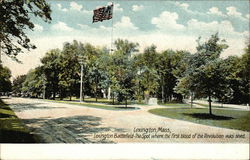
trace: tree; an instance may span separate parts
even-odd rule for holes
[[[11,80],[10,82],[11,74],[11,70],[10,72],[9,68],[5,67],[0,64],[0,92],[10,92],[11,90]]]
[[[242,96],[241,103],[245,103],[250,104],[250,89],[249,91],[250,85],[250,43],[248,42],[246,49],[245,47],[245,52],[242,56],[240,62],[239,60],[239,64],[241,64],[241,69],[238,75],[240,78],[240,83],[241,85],[240,90],[242,94]]]
[[[22,90],[25,95],[29,97],[41,97],[44,87],[43,89],[44,84],[43,77],[43,70],[41,66],[39,66],[34,69],[30,70],[26,76],[26,78],[22,85]]]
[[[250,94],[249,88],[250,86],[250,78],[249,80],[250,74],[249,70],[250,66],[250,54],[249,45],[245,48],[245,52],[241,57],[231,56],[224,60],[224,66],[226,70],[227,73],[231,73],[227,76],[228,82],[228,88],[230,88],[230,96],[226,97],[222,97],[225,103],[242,104],[249,104],[250,102],[249,98]]]
[[[31,21],[31,16],[34,15],[34,16],[42,18],[44,21],[48,22],[52,21],[50,16],[51,12],[50,7],[46,1],[44,0],[1,0],[0,3],[0,20],[1,18],[0,25],[0,50],[2,50],[4,54],[5,54],[17,60],[16,57],[18,53],[22,52],[22,48],[29,50],[31,49],[35,49],[35,45],[31,44],[29,39],[25,32],[27,28],[28,29],[34,30],[34,25]]]
[[[177,78],[181,76],[181,74],[186,68],[184,60],[189,54],[188,52],[182,51],[177,51],[167,50],[160,54],[159,55],[157,61],[155,62],[156,64],[157,71],[160,78],[159,79],[160,88],[157,90],[162,92],[161,93],[162,103],[164,103],[168,100],[169,101],[171,101],[173,97],[177,100],[181,101],[183,99],[182,98],[181,94],[175,92],[174,87],[175,87],[177,82]]]
[[[61,51],[58,49],[53,49],[46,53],[46,55],[41,59],[41,63],[43,64],[42,68],[44,77],[46,79],[47,97],[49,97],[52,93],[52,98],[55,99],[57,92],[58,94],[59,86],[59,73],[61,72],[60,67],[60,57]]]
[[[24,82],[26,78],[26,75],[19,75],[21,76],[17,76],[13,81],[12,91],[14,95],[19,96],[23,95],[22,94],[22,85]]]
[[[97,55],[93,56],[96,57],[92,59],[88,65],[89,65],[89,79],[93,87],[92,87],[95,92],[95,93],[96,103],[97,101],[98,95],[102,93],[104,98],[106,98],[106,92],[110,84],[110,81],[108,75],[107,64],[109,60],[109,56],[105,49],[95,49],[97,54]]]
[[[133,93],[132,86],[133,88],[133,82],[132,82],[135,72],[132,67],[132,59],[131,54],[137,51],[138,51],[138,44],[136,43],[130,42],[126,40],[122,40],[118,39],[119,40],[115,41],[116,50],[111,56],[111,61],[109,67],[109,77],[111,85],[111,89],[113,90],[113,98],[114,96],[114,92],[116,92],[118,101],[121,102],[125,99],[125,104],[127,108],[127,101],[128,99],[132,99]]]
[[[142,55],[142,68],[140,69],[141,73],[140,74],[142,78],[141,84],[143,87],[146,100],[148,100],[150,96],[151,97],[155,97],[159,86],[159,75],[157,72],[156,64],[157,60],[157,58],[159,55],[156,51],[156,46],[153,45],[149,47],[146,47],[143,54]]]
[[[221,60],[219,57],[222,51],[228,47],[224,42],[224,40],[221,41],[217,34],[211,36],[209,40],[203,43],[200,43],[200,37],[198,40],[197,52],[189,58],[189,66],[186,71],[186,73],[184,77],[180,79],[178,85],[182,87],[176,87],[179,88],[184,87],[192,92],[194,92],[197,97],[208,97],[209,107],[209,114],[212,114],[211,101],[212,97],[218,98],[216,97],[221,94],[225,87],[226,81],[226,77],[225,77],[223,68],[221,68]]]

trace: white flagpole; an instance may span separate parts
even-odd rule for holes
[[[110,50],[112,55],[113,47],[113,25],[114,11],[114,3],[113,1],[111,5],[113,5],[112,10],[112,19],[111,26],[112,24],[111,29],[111,49]]]
[[[112,10],[112,19],[111,26],[112,24],[111,29],[111,45],[110,48],[111,46],[110,51],[110,56],[112,54],[113,50],[113,25],[114,11],[114,3],[113,1],[111,5],[113,5]],[[111,90],[110,85],[108,88],[108,100],[110,100]]]

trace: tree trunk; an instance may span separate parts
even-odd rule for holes
[[[191,109],[193,106],[193,93],[191,91]]]
[[[208,99],[209,105],[209,114],[212,115],[211,100],[211,96],[209,94],[209,101]]]
[[[138,94],[138,102],[141,103],[141,98],[142,100],[141,93],[141,89],[140,84],[141,86],[140,81],[139,79],[139,81]]]
[[[125,96],[125,105],[127,109],[127,96]]]
[[[72,95],[70,90],[70,102],[72,99]]]
[[[113,102],[112,102],[114,106],[114,91],[112,95]]]
[[[108,100],[110,100],[111,90],[110,86],[109,88],[108,86]]]
[[[84,92],[84,85],[81,87],[83,87],[82,90],[82,101],[84,101],[84,95],[85,97]]]
[[[103,96],[103,98],[107,98],[106,93],[106,89],[104,89],[102,90]]]
[[[96,89],[95,94],[95,100],[97,103],[97,86],[96,84],[96,88],[95,91]]]
[[[56,93],[55,92],[55,88],[53,84],[53,98],[51,99],[55,100]]]
[[[63,100],[62,92],[62,88],[60,86],[60,100]]]
[[[97,103],[97,91],[98,85],[97,81],[98,83],[97,75],[95,77],[96,81],[95,85],[96,83],[95,90],[95,96],[96,100],[95,100]]]
[[[162,91],[161,95],[162,93],[161,98],[162,96],[162,103],[166,102],[165,101],[164,88],[164,84],[162,79],[161,93]]]

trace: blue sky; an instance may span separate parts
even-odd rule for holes
[[[229,46],[228,50],[222,53],[222,57],[226,57],[230,55],[242,55],[246,40],[249,35],[249,1],[196,1],[141,1],[114,1],[114,15],[112,20],[105,21],[96,23],[92,23],[93,9],[101,6],[105,6],[111,2],[107,1],[86,1],[82,0],[68,1],[51,0],[50,3],[52,10],[52,22],[48,24],[39,19],[32,17],[35,27],[34,31],[26,31],[31,38],[32,42],[39,47],[29,53],[18,56],[24,63],[21,65],[11,61],[6,57],[2,60],[11,68],[14,76],[27,73],[28,70],[40,64],[39,59],[50,49],[57,48],[61,48],[64,42],[71,41],[75,39],[84,42],[89,42],[95,45],[110,47],[111,39],[111,28],[113,22],[113,31],[114,39],[120,38],[129,40],[135,42],[139,42],[141,51],[142,49],[154,43],[157,47],[158,51],[169,49],[187,50],[193,53],[195,52],[196,40],[200,36],[205,40],[212,34],[219,32],[220,37],[226,40]]]

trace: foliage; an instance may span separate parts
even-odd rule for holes
[[[11,82],[10,80],[11,76],[11,72],[8,68],[3,66],[0,64],[0,92],[10,92],[11,90]]]
[[[5,54],[15,59],[18,54],[18,53],[22,52],[22,48],[29,50],[31,49],[35,49],[36,48],[32,43],[31,45],[30,40],[28,37],[25,32],[25,30],[29,29],[33,30],[34,29],[34,25],[31,21],[31,16],[41,17],[44,21],[49,22],[51,19],[50,14],[52,13],[48,4],[45,0],[38,0],[40,1],[34,0],[2,0],[4,1],[0,1],[0,37],[1,41],[0,42],[2,42],[0,47]]]
[[[41,97],[41,96],[43,92],[43,84],[42,69],[41,67],[37,67],[36,69],[30,70],[26,76],[25,80],[22,85],[22,90],[25,95],[25,96],[34,97]]]
[[[118,39],[115,43],[116,50],[111,53],[105,48],[101,48],[87,43],[83,43],[76,41],[64,43],[62,50],[54,49],[47,52],[45,56],[41,59],[42,65],[29,72],[26,76],[25,81],[19,76],[14,82],[13,90],[20,92],[21,91],[32,96],[41,97],[46,86],[46,98],[54,98],[58,97],[63,98],[79,97],[80,79],[80,64],[79,60],[81,56],[83,67],[83,95],[91,97],[95,97],[96,101],[100,98],[105,98],[110,87],[111,89],[114,103],[115,98],[120,103],[129,101],[147,99],[151,97],[156,97],[164,103],[173,101],[180,102],[186,96],[193,95],[197,98],[214,98],[223,103],[249,103],[249,46],[246,48],[245,53],[242,57],[230,56],[224,60],[220,58],[221,52],[228,47],[224,41],[219,38],[217,34],[211,36],[208,40],[201,43],[201,39],[198,39],[197,53],[193,54],[183,51],[166,50],[160,53],[156,52],[156,46],[153,45],[146,47],[142,53],[138,52],[139,43],[130,42],[127,40]]]
[[[132,60],[131,56],[133,52],[137,51],[138,44],[133,43],[126,40],[122,40],[118,39],[115,43],[116,49],[117,49],[111,56],[110,54],[111,59],[109,67],[109,71],[111,87],[113,91],[117,94],[117,100],[120,102],[124,100],[127,102],[127,99],[129,99],[133,98],[133,89],[132,91],[133,84],[132,80],[134,76],[135,72],[132,68]]]
[[[19,96],[17,95],[21,96],[22,91],[21,88],[22,90],[22,85],[24,82],[26,78],[26,75],[21,75],[19,76],[13,80],[12,92],[16,95]]]
[[[211,36],[209,40],[203,43],[200,43],[200,37],[198,40],[197,52],[192,56],[190,57],[189,62],[189,66],[186,71],[186,75],[180,80],[177,88],[181,89],[186,88],[186,90],[191,90],[189,91],[194,92],[196,97],[204,97],[204,98],[208,97],[209,102],[210,106],[209,109],[209,113],[212,114],[211,107],[211,97],[218,98],[223,94],[224,94],[226,89],[227,89],[226,74],[223,67],[221,67],[223,63],[221,59],[219,58],[222,51],[228,47],[223,39],[221,42],[217,34]]]
[[[43,72],[41,76],[45,82],[46,79],[46,92],[47,97],[50,97],[51,93],[52,93],[54,99],[59,88],[59,81],[60,65],[59,60],[60,50],[58,49],[53,49],[46,53],[44,57],[41,59],[42,67],[42,72]]]

